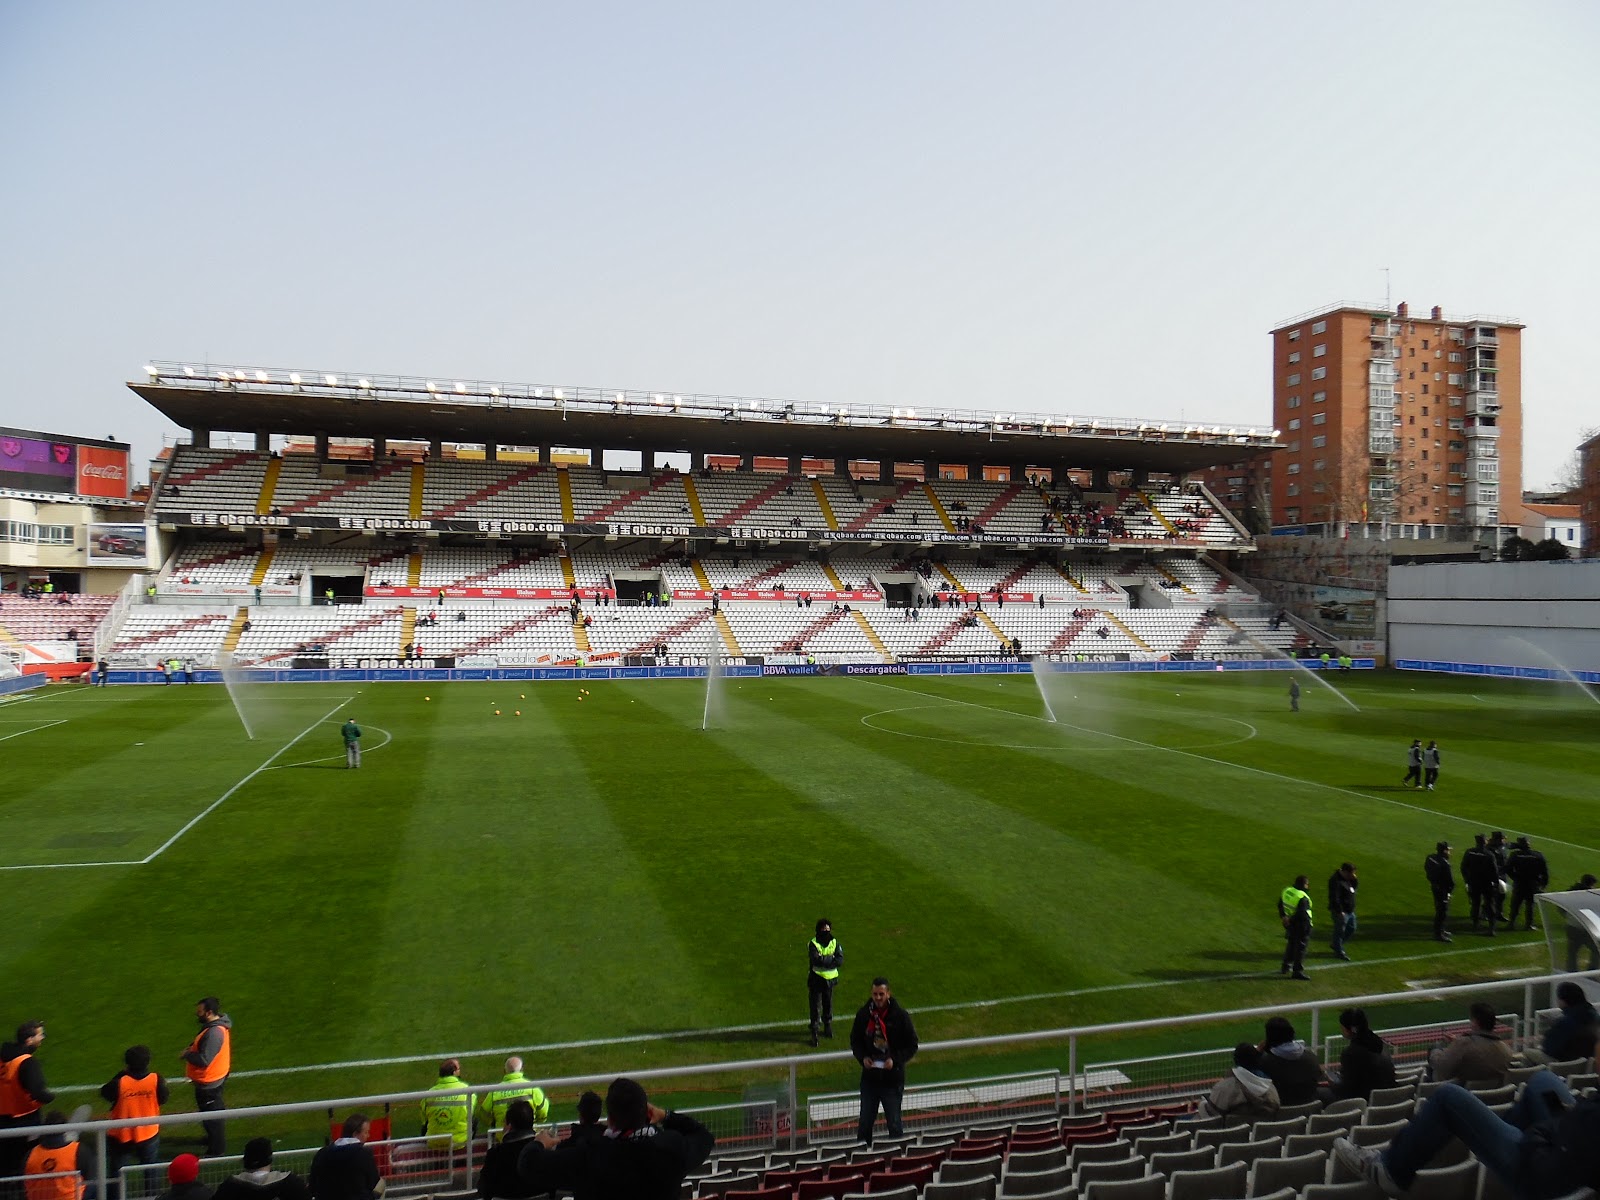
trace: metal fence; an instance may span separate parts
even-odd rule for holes
[[[1231,1066],[1231,1048],[1242,1033],[1258,1034],[1263,1019],[1284,1015],[1329,1057],[1342,1046],[1336,1036],[1323,1037],[1322,1027],[1346,1007],[1365,1007],[1380,1034],[1391,1034],[1403,1063],[1417,1063],[1431,1045],[1466,1029],[1470,1003],[1497,1000],[1517,1049],[1538,1030],[1538,1016],[1552,1004],[1555,985],[1565,979],[1600,981],[1599,970],[1290,1003],[1252,1008],[924,1043],[910,1069],[913,1077],[945,1074],[947,1081],[909,1086],[905,1096],[906,1126],[913,1131],[954,1129],[1111,1108],[1150,1108],[1200,1095]],[[658,1068],[629,1073],[659,1094],[715,1077],[745,1091],[741,1102],[689,1110],[716,1133],[720,1151],[758,1151],[853,1140],[859,1100],[855,1092],[800,1092],[801,1072],[854,1070],[849,1050]],[[503,1085],[490,1083],[444,1092],[435,1089],[322,1099],[204,1113],[164,1113],[156,1119],[163,1135],[174,1129],[194,1129],[202,1120],[259,1121],[298,1114],[374,1113],[452,1094],[482,1095]],[[405,1192],[438,1191],[440,1178],[467,1183],[481,1164],[485,1140],[475,1139],[441,1159],[431,1148],[413,1160],[418,1137],[392,1140],[379,1168]],[[81,1171],[90,1179],[107,1178],[107,1133],[153,1122],[144,1117],[78,1122]],[[1021,1051],[1066,1062],[1022,1075],[982,1074],[984,1059]],[[605,1090],[612,1075],[564,1076],[540,1081],[547,1091]],[[164,1166],[159,1181],[150,1179],[150,1167],[124,1172],[132,1195],[163,1190]],[[203,1179],[220,1179],[239,1170],[240,1159],[232,1156],[202,1161]],[[313,1149],[278,1150],[273,1162],[281,1169],[308,1168]],[[36,1137],[37,1127],[0,1129],[0,1139]],[[1180,1039],[1199,1045],[1198,1049],[1151,1053]],[[1138,1048],[1137,1054],[1117,1054],[1121,1047]]]

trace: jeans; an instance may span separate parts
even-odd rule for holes
[[[1540,1072],[1527,1082],[1523,1094],[1504,1119],[1459,1084],[1447,1083],[1425,1101],[1408,1125],[1395,1137],[1381,1158],[1397,1186],[1408,1190],[1416,1176],[1455,1136],[1512,1191],[1520,1193],[1517,1176],[1524,1128],[1548,1118],[1552,1111],[1550,1101],[1554,1098],[1563,1108],[1573,1101],[1563,1079],[1550,1072]]]
[[[149,1167],[160,1162],[160,1139],[158,1134],[140,1142],[122,1142],[112,1139],[107,1139],[107,1167],[110,1178],[105,1194],[109,1196],[121,1195],[119,1174],[123,1166],[134,1163]],[[140,1172],[131,1176],[127,1193],[129,1197],[144,1195],[147,1190],[152,1194],[163,1191],[164,1176],[155,1172]]]
[[[225,1110],[224,1093],[224,1082],[208,1085],[194,1084],[197,1112],[217,1112]],[[207,1140],[206,1157],[220,1157],[226,1153],[225,1120],[201,1121]]]
[[[878,1079],[870,1078],[864,1071],[860,1091],[860,1115],[858,1125],[858,1140],[870,1146],[878,1109],[881,1104],[888,1133],[891,1137],[899,1137],[903,1133],[902,1114],[902,1102],[903,1082],[893,1078]],[[887,1073],[873,1072],[874,1075]]]
[[[823,979],[811,972],[808,976],[810,1027],[812,1033],[818,1033],[823,1027],[831,1030],[833,1017],[832,1008],[832,997],[836,981]]]
[[[1345,942],[1353,931],[1354,919],[1354,913],[1342,913],[1334,912],[1332,916],[1332,933],[1331,948],[1334,954],[1339,956],[1343,951]]]

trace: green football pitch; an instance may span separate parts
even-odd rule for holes
[[[1440,838],[1465,848],[1474,832],[1500,827],[1545,851],[1555,888],[1600,865],[1595,790],[1600,709],[1575,687],[1381,672],[1337,676],[1359,712],[1303,675],[1302,712],[1290,713],[1284,674],[1206,673],[1058,677],[1052,723],[1030,676],[729,679],[717,727],[701,731],[704,682],[253,685],[241,698],[254,740],[221,686],[57,689],[0,705],[4,1024],[38,1016],[50,1026],[44,1062],[53,1085],[98,1084],[117,1071],[125,1045],[151,1044],[158,1068],[179,1077],[196,997],[217,994],[237,1022],[233,1105],[427,1085],[436,1056],[471,1053],[471,1080],[493,1078],[492,1053],[522,1047],[537,1076],[804,1052],[805,946],[817,916],[830,916],[847,954],[838,1007],[852,1013],[875,974],[887,974],[928,1040],[1398,989],[1410,981],[1505,979],[1549,964],[1541,934],[1432,941],[1422,861]],[[1309,875],[1317,912],[1310,985],[1280,979],[1276,895],[1298,872]],[[1324,882],[1342,859],[1359,865],[1359,930],[1346,965],[1327,954]],[[1439,739],[1444,773],[1434,793],[1400,787],[1410,738]],[[365,729],[363,769],[345,770],[337,726],[351,716]]]

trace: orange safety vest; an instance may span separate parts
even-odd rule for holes
[[[109,1115],[112,1120],[159,1116],[158,1086],[159,1075],[153,1070],[138,1080],[123,1073],[118,1079],[118,1098],[112,1106]],[[157,1135],[160,1130],[159,1123],[106,1131],[109,1137],[124,1144],[141,1143]]]
[[[38,1145],[32,1149],[26,1161],[26,1174],[30,1177],[38,1175],[49,1176],[41,1179],[28,1178],[25,1182],[26,1200],[82,1200],[85,1189],[81,1174],[77,1174],[79,1142],[71,1142],[65,1146],[52,1148]]]
[[[28,1053],[23,1053],[8,1061],[0,1063],[0,1116],[17,1118],[30,1115],[39,1110],[40,1105],[20,1084],[20,1072],[23,1064],[33,1056]]]
[[[208,1026],[199,1033],[189,1047],[187,1052],[198,1052],[200,1040],[214,1027],[221,1033],[222,1041],[220,1049],[212,1060],[204,1068],[186,1062],[186,1072],[188,1079],[195,1083],[205,1085],[218,1083],[225,1079],[229,1073],[231,1064],[231,1032],[226,1026],[225,1025]]]

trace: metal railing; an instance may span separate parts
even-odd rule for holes
[[[1569,979],[1600,982],[1600,970],[1328,999],[923,1043],[913,1070],[924,1069],[931,1058],[961,1059],[994,1050],[1052,1046],[1066,1055],[1065,1070],[1043,1070],[1024,1076],[968,1078],[907,1088],[908,1095],[937,1097],[920,1107],[927,1127],[972,1126],[1034,1108],[1070,1114],[1096,1108],[1148,1106],[1155,1099],[1199,1095],[1226,1069],[1221,1048],[1123,1058],[1099,1052],[1093,1066],[1084,1066],[1086,1048],[1109,1049],[1123,1041],[1211,1026],[1217,1035],[1237,1033],[1248,1022],[1278,1016],[1301,1020],[1307,1045],[1323,1046],[1323,1015],[1349,1007],[1394,1008],[1455,1002],[1457,1020],[1430,1023],[1445,1033],[1465,1029],[1468,1003],[1496,993],[1520,993],[1518,1039],[1533,1036],[1543,995],[1550,1004],[1556,983]],[[699,1110],[727,1144],[755,1149],[839,1138],[841,1115],[834,1106],[848,1101],[849,1093],[813,1093],[802,1109],[799,1071],[855,1065],[850,1051],[841,1051],[646,1069],[628,1074],[642,1083],[668,1085],[715,1075],[741,1080],[747,1092],[767,1092],[744,1103]],[[95,1143],[81,1169],[94,1180],[107,1178],[108,1131],[158,1123],[162,1134],[215,1119],[231,1122],[342,1110],[377,1112],[385,1107],[500,1090],[501,1083],[349,1096],[206,1112],[81,1122],[75,1128]],[[547,1092],[606,1087],[614,1075],[569,1075],[540,1082]],[[480,1138],[461,1148],[460,1168],[469,1179],[481,1157]],[[38,1127],[0,1129],[0,1139],[37,1137]],[[819,1117],[814,1128],[809,1121],[814,1105]],[[803,1110],[808,1118],[804,1130],[797,1119]]]

